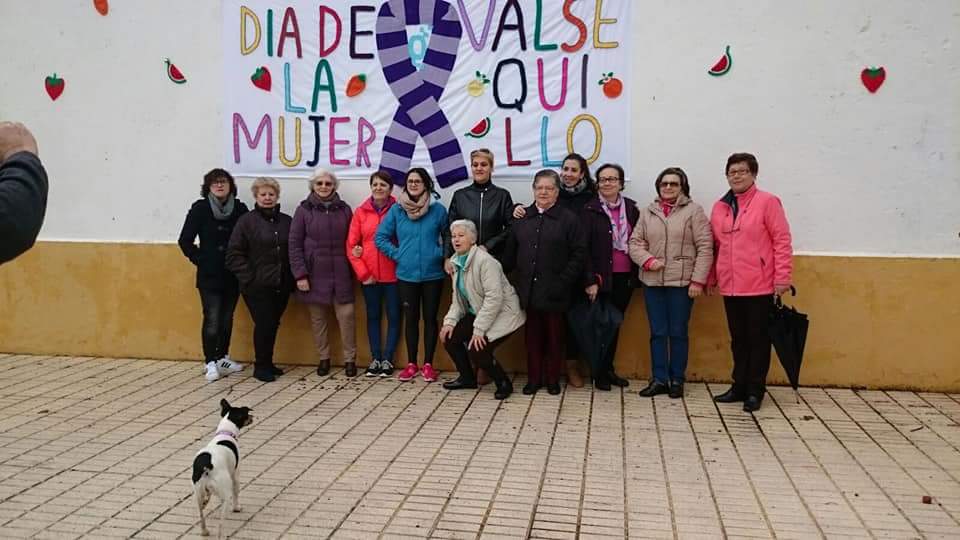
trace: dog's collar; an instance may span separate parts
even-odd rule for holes
[[[222,435],[226,435],[235,440],[237,440],[237,436],[233,433],[229,431],[225,431],[221,430],[221,431],[216,432],[215,437]]]

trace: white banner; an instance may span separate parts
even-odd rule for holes
[[[530,180],[537,169],[558,167],[562,157],[573,150],[584,155],[590,163],[615,162],[630,170],[630,78],[628,57],[630,0],[340,0],[336,2],[250,0],[242,2],[224,1],[225,115],[226,160],[233,173],[244,176],[302,177],[317,166],[332,170],[343,178],[364,178],[381,167],[396,175],[415,165],[428,168],[443,187],[468,178],[469,151],[488,147],[496,156],[497,180]]]

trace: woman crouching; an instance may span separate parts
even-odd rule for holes
[[[459,373],[457,379],[442,384],[448,390],[477,388],[474,367],[482,369],[492,377],[496,385],[495,399],[503,400],[513,392],[511,381],[493,356],[494,350],[525,322],[525,317],[515,290],[506,277],[499,262],[485,250],[477,248],[477,228],[470,220],[456,220],[450,226],[451,240],[455,253],[450,259],[454,268],[451,306],[444,319],[440,338],[446,350],[453,360]]]

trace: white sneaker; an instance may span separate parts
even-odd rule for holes
[[[221,376],[220,372],[217,367],[217,363],[212,362],[206,363],[205,370],[205,378],[208,382],[212,382],[218,380]]]
[[[225,356],[215,363],[221,374],[226,374],[235,373],[243,370],[244,366],[238,362],[234,362],[229,356]]]

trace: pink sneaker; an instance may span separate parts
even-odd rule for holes
[[[425,363],[422,369],[422,376],[425,382],[433,382],[437,380],[438,373],[434,369],[430,363]]]
[[[415,378],[418,373],[418,366],[413,362],[407,364],[405,368],[402,370],[398,376],[398,379],[403,382],[409,381]]]

